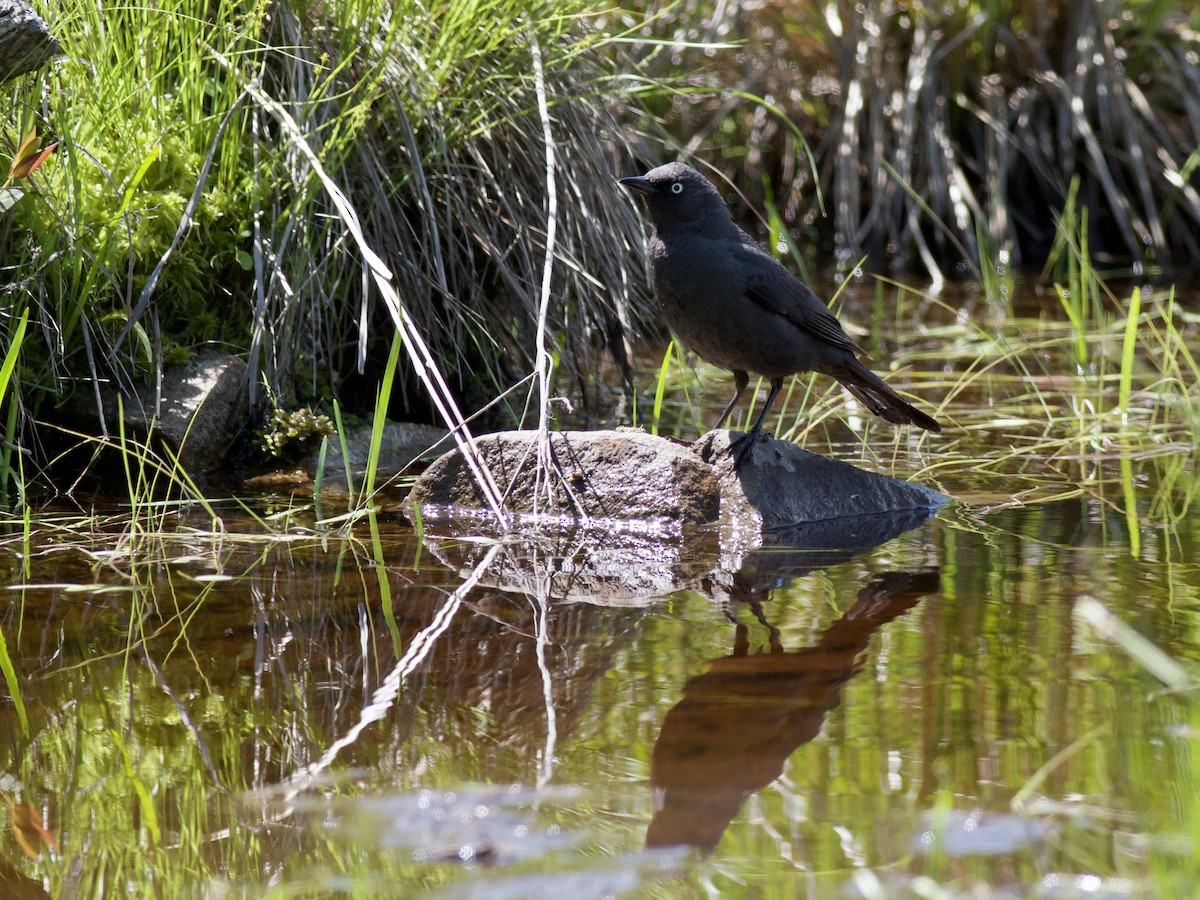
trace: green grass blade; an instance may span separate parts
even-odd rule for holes
[[[1130,297],[1124,332],[1119,385],[1119,407],[1123,420],[1128,420],[1129,404],[1132,391],[1132,375],[1138,336],[1138,328],[1141,311],[1141,288],[1134,288]]]
[[[348,504],[352,509],[356,504],[356,494],[348,446],[345,435],[345,429],[341,413],[340,405],[335,398],[333,403],[334,419],[340,448],[342,455],[343,471],[347,483],[348,497]]]
[[[28,321],[28,308],[22,312],[19,323],[14,331],[3,361],[0,365],[0,402],[6,396],[9,383],[17,362],[23,341]]]
[[[8,497],[8,485],[11,478],[15,485],[23,504],[25,493],[25,483],[12,466],[12,459],[16,445],[17,403],[9,404],[5,436],[6,440],[3,448],[0,452],[0,499],[5,507],[9,506]],[[28,309],[25,309],[13,333],[3,361],[0,365],[0,405],[7,396],[9,384],[21,351],[28,320]]]
[[[321,440],[314,477],[313,493],[315,510],[318,520],[324,518],[321,505],[321,494],[323,486],[327,456],[329,445],[329,435],[323,435]]]
[[[672,340],[667,347],[661,363],[657,382],[651,422],[651,434],[659,435],[661,413],[666,381],[675,348],[675,342]]]
[[[364,477],[363,499],[368,499],[374,494],[377,469],[380,455],[384,429],[387,423],[387,412],[389,405],[403,339],[398,331],[393,339],[386,367],[379,388],[372,425],[371,439],[366,470]]]

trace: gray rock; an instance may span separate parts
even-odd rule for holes
[[[23,0],[0,0],[0,83],[38,69],[60,53],[60,46],[36,11]]]
[[[716,522],[720,511],[720,491],[712,469],[686,448],[667,440],[632,429],[594,432],[555,432],[550,435],[551,457],[557,476],[541,484],[536,475],[536,432],[505,432],[476,438],[480,453],[504,493],[507,508],[520,516],[536,511],[571,522],[591,520],[614,523],[642,523],[652,528],[685,529]],[[419,479],[406,501],[428,515],[427,507],[461,510],[487,509],[469,469],[456,449],[438,459]],[[533,502],[539,491],[548,494],[546,503]]]
[[[229,421],[239,401],[247,367],[244,359],[236,356],[212,355],[199,357],[186,365],[164,369],[160,402],[156,408],[154,385],[139,387],[134,395],[123,397],[124,426],[126,433],[140,440],[151,438],[161,441],[178,457],[183,468],[193,476],[208,473],[221,467],[230,442]],[[113,433],[118,416],[117,393],[106,388],[102,393],[104,423],[100,424],[94,404],[81,405],[78,411],[99,430]]]
[[[449,432],[443,428],[412,423],[388,422],[383,429],[376,477],[383,479],[400,472],[429,452],[436,445],[448,438]],[[370,425],[364,425],[347,432],[345,436],[352,474],[361,477],[367,464],[371,445],[372,429]],[[325,465],[325,476],[327,480],[344,472],[340,440],[334,436],[329,441]],[[318,457],[315,452],[308,460],[308,474],[315,478]],[[326,484],[337,484],[335,479]]]
[[[761,438],[738,473],[733,471],[729,431],[712,431],[690,448],[630,429],[607,432],[557,432],[551,438],[557,472],[546,516],[517,540],[507,537],[479,584],[554,601],[584,602],[597,605],[643,605],[682,589],[696,589],[733,600],[762,593],[796,575],[839,562],[915,527],[948,501],[938,492],[810,453],[788,442]],[[404,505],[420,509],[430,550],[448,566],[465,575],[473,571],[492,544],[457,539],[462,532],[486,530],[485,502],[456,450],[438,459],[419,479]],[[508,510],[520,514],[534,510],[534,432],[510,432],[477,438],[480,451],[506,495]]]

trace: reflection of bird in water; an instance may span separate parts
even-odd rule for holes
[[[681,701],[667,714],[653,752],[651,773],[654,813],[647,835],[647,846],[687,845],[711,853],[747,796],[777,779],[792,752],[818,734],[827,712],[838,704],[842,686],[860,669],[859,656],[879,628],[917,604],[922,596],[940,590],[939,573],[884,573],[860,591],[856,603],[809,648],[788,653],[773,639],[772,652],[750,654],[746,626],[737,626],[733,654],[710,663],[706,672],[686,683]]]

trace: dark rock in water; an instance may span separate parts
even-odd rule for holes
[[[117,393],[109,388],[101,388],[102,420],[94,402],[81,402],[73,412],[83,420],[85,429],[93,429],[97,433],[116,434],[121,411],[125,433],[138,440],[154,439],[162,442],[177,456],[183,469],[195,476],[213,472],[223,466],[226,452],[230,446],[230,424],[241,398],[247,369],[245,360],[238,356],[211,355],[199,357],[186,365],[169,367],[164,370],[160,396],[157,400],[154,385],[140,387],[131,395],[122,396],[119,408]]]
[[[535,432],[506,432],[476,438],[479,449],[505,496],[508,508],[519,514],[533,512],[535,490],[548,491],[549,502],[541,507],[545,514],[575,519],[696,526],[720,520],[736,530],[782,534],[789,545],[857,550],[874,546],[914,526],[948,501],[945,496],[929,488],[874,473],[806,451],[789,442],[762,438],[736,473],[728,449],[732,432],[711,431],[689,448],[635,429],[597,432],[557,432],[550,435],[554,473],[543,483],[536,478]],[[468,468],[456,449],[442,456],[419,478],[408,503],[480,511],[487,507]]]
[[[537,475],[536,431],[504,432],[475,438],[481,457],[492,472],[504,496],[506,507],[518,515],[535,513],[571,521],[598,520],[684,528],[716,522],[720,512],[720,493],[714,471],[686,448],[667,440],[634,429],[596,432],[556,432],[549,434],[552,470],[548,478]],[[462,456],[455,450],[438,459],[419,479],[406,502],[417,507],[452,507],[457,510],[486,510],[486,504]]]
[[[476,438],[480,454],[491,470],[521,531],[522,515],[542,510],[529,541],[507,541],[479,583],[502,590],[608,606],[642,604],[681,589],[695,588],[736,600],[761,594],[801,574],[842,561],[918,526],[948,500],[938,492],[810,453],[786,442],[763,438],[748,456],[739,472],[734,472],[727,431],[713,431],[690,448],[631,429],[605,432],[564,432],[550,435],[554,473],[542,483],[535,478],[536,432],[511,432]],[[418,480],[405,505],[420,510],[432,553],[465,576],[476,568],[489,545],[455,540],[462,531],[477,534],[487,505],[457,449],[438,459]],[[550,500],[535,506],[535,491]]]
[[[761,437],[746,458],[740,470],[735,472],[728,445],[741,433],[723,430],[710,432],[698,440],[692,450],[715,470],[722,486],[722,519],[734,527],[761,532],[788,532],[792,545],[863,550],[913,527],[949,500],[931,488],[866,471],[849,464],[812,453],[788,441]]]

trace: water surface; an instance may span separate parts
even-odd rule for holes
[[[1149,660],[1088,612],[1098,610],[1144,637],[1190,680],[1200,656],[1200,580],[1194,447],[1176,441],[1134,456],[1109,439],[1039,449],[1027,421],[997,415],[994,423],[935,447],[904,435],[814,447],[877,470],[930,482],[955,499],[935,516],[878,548],[809,554],[784,547],[735,556],[669,543],[652,549],[652,579],[601,534],[499,542],[432,521],[418,534],[391,503],[350,527],[318,525],[311,511],[262,523],[228,505],[217,523],[199,510],[46,511],[0,540],[3,695],[0,699],[0,787],[10,808],[10,835],[0,856],[0,895],[16,897],[710,897],[1065,897],[1190,896],[1197,867],[1196,715],[1191,691],[1166,691]],[[942,465],[970,443],[1015,449],[993,465]],[[255,498],[259,515],[287,507]]]

